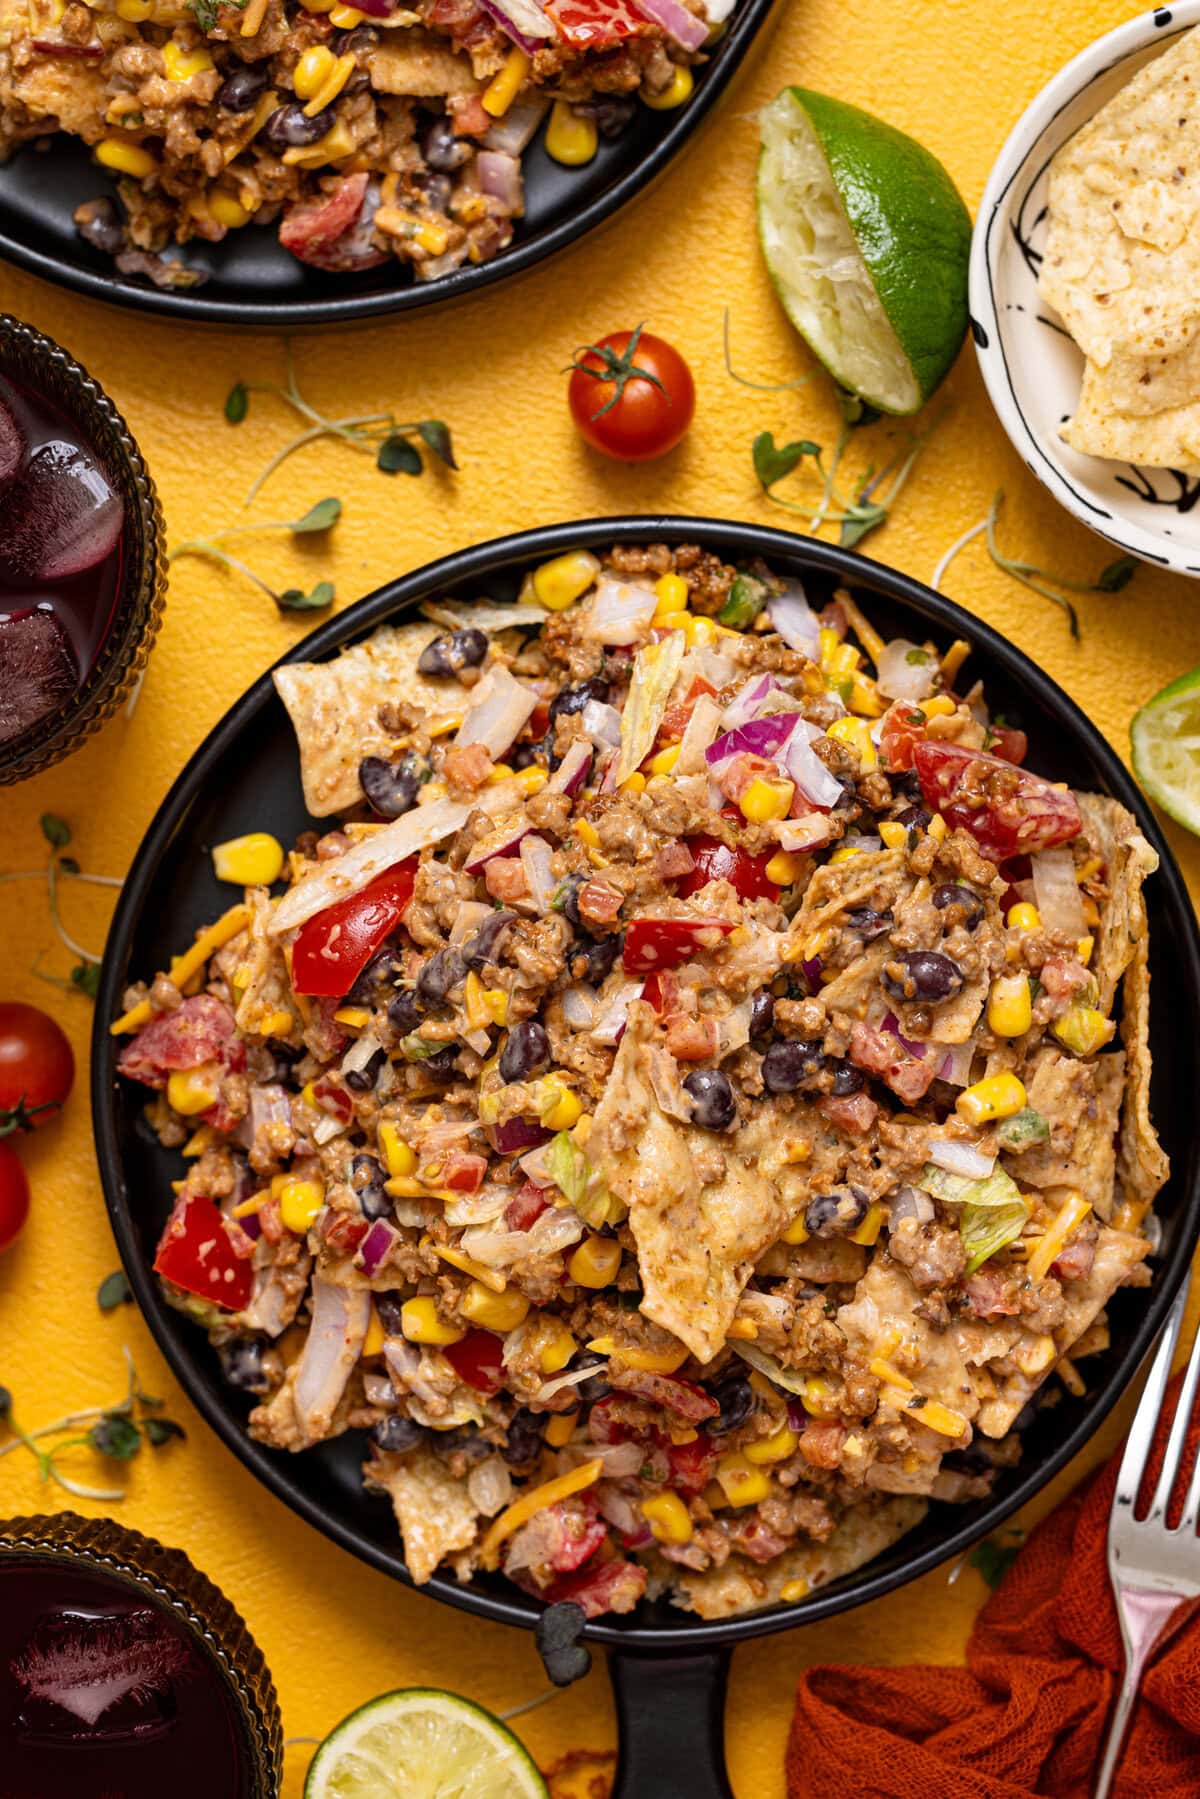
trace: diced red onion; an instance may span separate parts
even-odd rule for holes
[[[400,1235],[386,1220],[379,1219],[372,1224],[360,1247],[357,1260],[368,1279],[374,1278]]]
[[[830,834],[828,819],[825,815],[813,812],[799,818],[780,821],[776,826],[776,832],[781,848],[791,853],[797,853],[820,847],[828,842]]]
[[[520,48],[531,54],[544,42],[556,36],[555,28],[535,0],[481,0],[482,6]]]
[[[820,985],[823,970],[821,961],[819,957],[802,959],[799,965],[811,992],[815,994]]]
[[[480,874],[489,862],[496,857],[513,857],[519,854],[523,840],[530,834],[532,827],[527,819],[519,818],[496,830],[487,834],[474,845],[465,864],[466,873]]]
[[[451,945],[458,946],[475,933],[485,918],[492,917],[494,908],[481,902],[471,901],[462,901],[459,906],[449,933],[449,941]]]
[[[524,209],[524,188],[521,164],[519,158],[500,151],[481,151],[475,160],[481,191],[496,202],[496,208],[506,217],[519,217]]]
[[[553,1133],[535,1119],[517,1116],[488,1128],[488,1136],[494,1150],[499,1154],[507,1154],[534,1149],[549,1141]]]
[[[832,808],[843,796],[840,784],[811,747],[812,739],[821,734],[803,719],[787,740],[784,759],[788,774],[810,805]]]
[[[940,1168],[969,1180],[988,1179],[994,1171],[996,1158],[985,1155],[974,1145],[947,1138],[943,1139],[931,1139],[928,1151],[928,1159]]]
[[[563,1016],[573,1030],[590,1030],[594,1021],[597,1008],[597,997],[593,989],[583,984],[565,989],[561,996]]]
[[[257,1241],[262,1236],[262,1225],[257,1213],[251,1213],[236,1221],[246,1235],[253,1241]]]
[[[957,1086],[964,1087],[969,1083],[971,1067],[975,1052],[975,1044],[972,1040],[964,1044],[953,1046],[945,1056],[937,1071],[937,1078]]]
[[[582,627],[583,635],[591,641],[615,648],[642,642],[658,603],[654,591],[605,576],[598,581],[593,599],[585,614]]]
[[[808,605],[803,588],[799,582],[789,582],[783,594],[772,596],[766,609],[773,627],[789,647],[818,661],[820,653],[820,624],[817,616]]]
[[[707,40],[709,27],[706,21],[698,18],[681,5],[679,0],[636,0],[637,9],[662,27],[669,37],[690,53],[700,49]]]
[[[858,835],[856,836],[847,836],[843,838],[841,847],[854,849],[856,853],[877,853],[883,848],[881,838],[875,835]]]
[[[688,673],[693,672],[707,681],[716,691],[720,691],[734,679],[738,671],[738,665],[724,653],[702,645],[689,651],[681,672]]]
[[[547,791],[560,792],[573,795],[584,785],[592,757],[592,749],[589,743],[577,738],[571,742],[559,766],[550,777],[547,783]]]
[[[927,1052],[928,1045],[915,1041],[910,1041],[903,1036],[899,1028],[899,1023],[894,1015],[890,1012],[883,1018],[881,1028],[895,1037],[909,1054],[918,1059],[923,1059]]]
[[[495,120],[479,141],[484,149],[519,156],[532,140],[549,108],[549,100],[541,96],[515,103],[502,118]]]
[[[511,746],[539,703],[538,694],[514,678],[502,664],[495,664],[474,690],[479,697],[466,713],[455,739],[456,744],[463,746],[479,743],[486,747],[494,760],[499,759]]]
[[[917,702],[928,696],[933,690],[938,669],[937,657],[906,639],[897,639],[887,644],[877,659],[876,678],[880,691],[889,698]]]
[[[904,1185],[888,1203],[889,1231],[902,1222],[913,1218],[919,1225],[931,1222],[937,1214],[931,1195],[910,1185]]]
[[[552,898],[559,884],[551,871],[552,848],[544,839],[536,835],[528,835],[521,844],[520,855],[531,897],[538,912],[544,916],[550,909]]]
[[[583,708],[581,719],[585,732],[597,748],[601,747],[620,748],[620,713],[615,707],[596,700],[589,700]]]
[[[589,1445],[587,1451],[587,1459],[595,1458],[602,1462],[604,1478],[617,1480],[630,1477],[638,1473],[645,1461],[645,1445],[634,1442],[623,1442],[600,1447]]]
[[[482,1026],[468,1028],[462,1034],[462,1040],[477,1054],[484,1058],[488,1055],[491,1045],[488,1031]]]
[[[801,722],[799,714],[785,712],[754,719],[718,737],[705,751],[705,760],[709,767],[720,765],[737,753],[748,753],[768,759],[778,758],[784,750],[797,724]]]
[[[776,690],[778,685],[770,674],[765,674],[752,677],[746,682],[725,709],[722,720],[724,731],[732,731],[749,722],[756,714],[758,707],[768,694]]]
[[[642,994],[644,984],[640,981],[628,981],[622,983],[603,999],[592,1026],[591,1035],[598,1043],[609,1046],[615,1045],[624,1030],[629,1005]]]
[[[388,1374],[364,1371],[362,1376],[364,1397],[367,1403],[371,1405],[392,1407],[395,1403],[396,1393]]]
[[[294,1396],[296,1417],[302,1439],[310,1443],[328,1434],[328,1423],[339,1403],[362,1346],[370,1318],[370,1294],[364,1289],[349,1288],[315,1274],[311,1286],[311,1315],[309,1329],[295,1371]]]
[[[1082,937],[1087,929],[1071,850],[1067,845],[1038,851],[1031,856],[1031,871],[1036,905],[1044,929],[1062,933],[1073,939]]]

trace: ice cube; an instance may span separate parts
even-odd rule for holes
[[[51,581],[75,576],[103,561],[115,547],[123,523],[123,506],[101,469],[83,448],[57,439],[44,445],[29,458],[23,470],[0,491],[0,577],[15,581]]]
[[[8,482],[18,472],[25,448],[24,437],[14,413],[0,391],[0,486]]]
[[[77,689],[79,675],[68,637],[53,611],[40,607],[0,617],[0,744],[7,743],[68,702]]]
[[[195,1670],[190,1647],[155,1610],[140,1609],[101,1615],[75,1611],[47,1612],[39,1620],[9,1669],[22,1695],[19,1726],[26,1737],[84,1742],[112,1741],[156,1734],[173,1723],[177,1714],[175,1683]]]

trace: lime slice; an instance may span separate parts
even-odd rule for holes
[[[1200,669],[1195,669],[1172,682],[1135,714],[1131,727],[1132,757],[1134,769],[1144,789],[1159,806],[1186,828],[1200,835]]]
[[[411,1688],[384,1694],[353,1712],[330,1733],[316,1753],[305,1783],[304,1799],[547,1799],[547,1785],[518,1738],[488,1711],[453,1693],[434,1689]]]
[[[790,320],[836,380],[879,411],[902,415],[917,411],[947,373],[964,339],[968,323],[967,286],[971,223],[965,204],[943,166],[916,141],[860,109],[795,86],[784,90],[762,113],[757,195],[759,234],[767,266]]]

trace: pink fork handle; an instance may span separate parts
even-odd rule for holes
[[[1145,1668],[1152,1653],[1167,1633],[1170,1623],[1187,1601],[1178,1596],[1145,1589],[1122,1588],[1119,1603],[1125,1651],[1123,1676],[1110,1723],[1104,1754],[1093,1791],[1093,1799],[1107,1799],[1120,1758],[1133,1706]]]

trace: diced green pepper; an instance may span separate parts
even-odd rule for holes
[[[718,615],[720,623],[734,629],[745,630],[751,626],[767,602],[769,591],[765,583],[750,575],[742,573],[736,576],[731,586],[728,598]]]
[[[1011,1151],[1024,1149],[1035,1144],[1049,1141],[1050,1127],[1046,1118],[1034,1108],[1027,1106],[1020,1111],[999,1123],[997,1130],[997,1138],[1000,1148]]]

